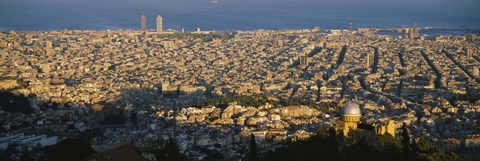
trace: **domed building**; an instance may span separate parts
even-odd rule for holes
[[[361,111],[360,107],[356,103],[350,102],[348,102],[342,111],[342,122],[338,122],[336,126],[337,132],[341,132],[345,135],[343,136],[348,136],[350,129],[357,129],[358,124],[360,121],[361,115]]]
[[[395,137],[395,124],[393,120],[383,121],[384,122],[379,121],[374,123],[370,125],[365,125],[367,124],[360,123],[360,118],[362,117],[361,110],[358,104],[352,102],[348,102],[344,107],[342,111],[342,121],[337,121],[335,128],[337,132],[343,134],[343,136],[352,141],[361,139],[368,140],[374,140],[376,135],[380,135],[389,134]]]
[[[359,105],[356,104],[352,102],[348,102],[346,106],[344,107],[342,112],[343,116],[343,120],[347,122],[359,122],[359,120],[361,116],[361,111]]]

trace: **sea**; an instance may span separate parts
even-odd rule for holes
[[[413,26],[415,21],[419,27],[432,27],[428,34],[479,33],[480,25],[480,0],[475,0],[0,0],[0,31],[44,31],[70,29],[107,30],[130,29],[136,30],[140,28],[140,17],[144,14],[147,18],[147,29],[155,29],[155,17],[160,14],[163,18],[164,29],[193,31],[199,28],[203,30],[231,31],[238,30],[276,29],[301,29],[319,27],[323,30],[328,29],[347,29],[350,22],[354,28],[372,27],[377,28],[393,28],[405,26]]]

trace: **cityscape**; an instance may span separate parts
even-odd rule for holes
[[[78,161],[136,161],[205,160],[209,161],[330,160],[480,160],[480,30],[464,29],[460,32],[423,25],[421,21],[394,27],[357,27],[355,22],[344,21],[344,26],[333,29],[314,26],[303,29],[203,30],[199,27],[192,31],[182,28],[169,28],[169,18],[161,15],[138,15],[136,29],[60,29],[45,31],[0,31],[0,160],[11,161]],[[211,1],[215,5],[220,5],[223,1]]]

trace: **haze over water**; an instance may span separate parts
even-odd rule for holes
[[[218,3],[213,3],[209,0],[0,0],[0,31],[16,30],[21,31],[40,31],[66,29],[95,29],[99,30],[112,29],[138,29],[140,25],[140,15],[147,15],[147,28],[155,29],[155,16],[162,15],[164,22],[164,28],[179,29],[183,28],[187,31],[191,31],[198,27],[204,30],[242,30],[265,29],[290,29],[311,28],[318,25],[322,29],[347,28],[350,21],[355,27],[399,27],[403,24],[410,26],[416,21],[420,27],[429,26],[436,28],[457,29],[480,29],[480,0],[328,0],[218,0]]]

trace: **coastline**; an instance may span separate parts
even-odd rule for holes
[[[459,35],[476,34],[480,34],[480,29],[463,28],[437,28],[433,27],[433,28],[424,29],[420,29],[420,34],[424,34],[429,36],[442,35],[446,36],[449,35]],[[20,33],[27,33],[50,32],[56,32],[71,31],[94,32],[113,32],[117,31],[134,32],[142,32],[138,29],[127,29],[129,28],[123,29],[65,29],[43,30],[5,30],[0,28],[0,33],[7,33],[12,31]],[[305,30],[309,30],[313,28],[297,28],[275,29],[266,29],[258,28],[260,29],[248,30],[210,30],[210,32],[218,33],[237,32],[244,32],[265,31],[288,31]],[[401,33],[394,31],[396,29],[401,29],[400,28],[367,28],[376,30],[376,34],[385,35],[396,36]],[[335,30],[348,30],[345,28],[337,28],[321,29],[320,27],[320,32],[324,31]],[[166,29],[173,33],[181,33],[181,31],[173,29]],[[147,33],[151,33],[151,34],[155,33],[153,29],[149,29]],[[184,33],[193,33],[196,31],[188,31]]]

